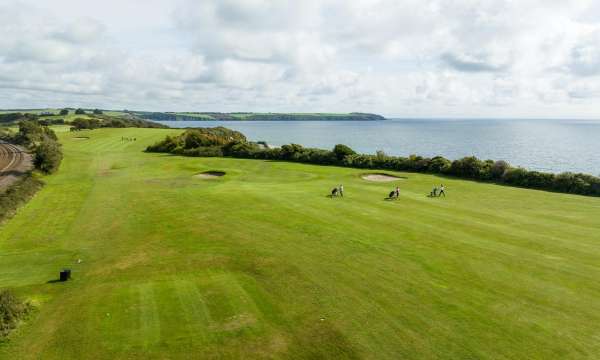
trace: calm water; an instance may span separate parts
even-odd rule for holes
[[[566,120],[426,120],[397,119],[373,122],[340,121],[310,122],[271,122],[267,121],[247,122],[225,121],[165,121],[160,123],[173,127],[204,127],[223,126],[240,131],[251,140],[258,141],[262,140],[272,145],[278,146],[290,143],[297,143],[307,147],[330,149],[337,143],[343,143],[362,153],[374,153],[378,150],[383,150],[386,154],[405,156],[412,154],[427,156],[441,155],[450,159],[473,155],[483,159],[506,160],[512,164],[535,170],[555,172],[569,171],[589,173],[595,175],[600,175],[600,121]]]

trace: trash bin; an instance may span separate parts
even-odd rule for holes
[[[60,273],[60,281],[64,282],[65,281],[69,280],[71,277],[71,270],[69,269],[63,269]]]

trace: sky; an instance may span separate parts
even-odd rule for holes
[[[533,118],[600,118],[600,1],[585,0],[304,0],[300,1],[268,0],[0,0],[0,108],[80,107],[158,111],[372,112],[390,117]]]

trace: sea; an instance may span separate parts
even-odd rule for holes
[[[254,121],[250,122],[236,121],[157,121],[174,128],[222,126],[240,131],[251,141],[265,141],[272,146],[294,143],[309,147],[331,149],[336,144],[346,144],[359,153],[373,154],[380,150],[389,155],[406,156],[413,154],[430,157],[440,155],[452,160],[473,155],[482,159],[504,160],[515,166],[519,166],[532,170],[557,173],[569,171],[600,175],[600,120],[496,119],[390,119],[379,121]]]

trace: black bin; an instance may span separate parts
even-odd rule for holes
[[[64,282],[65,281],[69,280],[71,277],[71,270],[69,269],[63,269],[60,273],[60,281]]]

